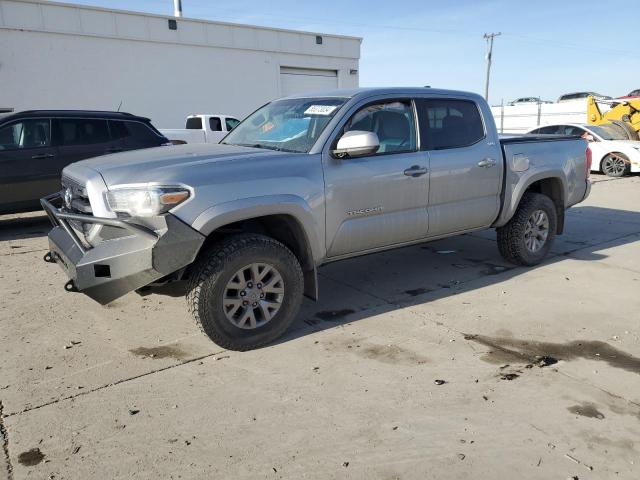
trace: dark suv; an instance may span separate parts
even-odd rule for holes
[[[170,142],[146,118],[120,112],[76,111],[48,111],[40,110],[0,115],[0,214],[36,210],[40,208],[39,198],[61,190],[60,178],[62,169],[71,163],[88,158],[121,151],[160,146]]]

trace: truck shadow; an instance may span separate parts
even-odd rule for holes
[[[287,335],[276,343],[286,342],[320,331],[403,308],[422,304],[497,284],[528,273],[536,268],[517,267],[505,262],[499,254],[493,229],[338,262],[320,268],[320,300],[316,303],[305,299],[297,320]],[[590,262],[608,258],[612,249],[640,241],[640,212],[587,206],[571,209],[567,214],[565,234],[557,238],[549,258],[541,266],[560,263],[568,259]]]

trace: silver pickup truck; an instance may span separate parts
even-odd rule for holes
[[[586,198],[589,193],[590,152],[586,141],[576,137],[516,137],[499,139],[488,104],[479,96],[470,93],[424,88],[340,90],[273,101],[253,113],[216,145],[197,144],[141,150],[99,157],[69,165],[62,174],[63,191],[41,201],[54,226],[49,235],[50,250],[44,260],[60,264],[70,278],[65,289],[82,292],[104,305],[133,290],[186,280],[188,307],[203,331],[218,345],[243,351],[265,345],[283,334],[296,317],[303,295],[317,299],[317,267],[331,261],[488,228],[497,228],[499,250],[506,259],[519,265],[535,265],[543,260],[557,234],[562,234],[566,209]]]

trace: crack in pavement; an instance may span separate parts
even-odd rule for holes
[[[32,250],[16,252],[8,253],[1,253],[0,256],[11,256],[24,254],[38,252],[48,251],[48,249],[35,249],[37,250]]]
[[[225,349],[197,357],[175,364],[149,371],[130,377],[125,378],[71,395],[53,400],[15,412],[10,412],[3,417],[7,418],[26,413],[68,400],[71,400],[83,396],[114,386],[118,385],[154,374],[202,360],[219,354],[227,352],[228,351]]]
[[[1,400],[0,402],[0,437],[2,437],[2,448],[6,463],[6,471],[8,480],[13,480],[13,470],[9,453],[8,445],[9,443],[8,432],[4,425],[3,405]]]

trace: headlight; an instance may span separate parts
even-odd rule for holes
[[[159,215],[165,213],[186,200],[190,197],[190,192],[187,188],[180,186],[150,186],[148,187],[119,187],[106,193],[106,197],[109,208],[114,212],[119,213],[123,213],[133,217],[147,217]]]

